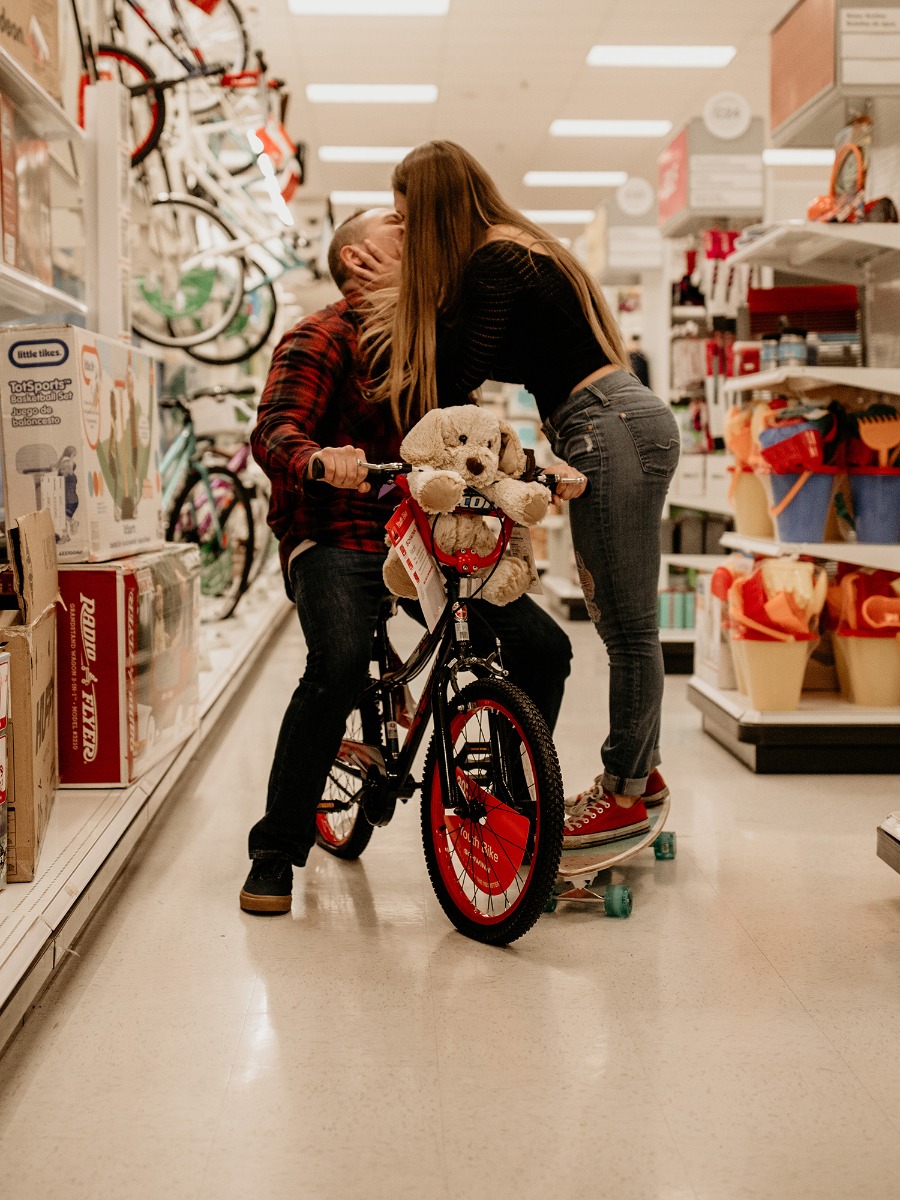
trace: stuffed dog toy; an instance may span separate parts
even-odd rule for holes
[[[401,444],[401,457],[414,468],[408,477],[410,494],[425,512],[439,516],[434,528],[434,543],[448,555],[466,548],[483,557],[496,545],[496,534],[478,513],[453,513],[467,487],[474,488],[520,525],[530,526],[540,521],[546,513],[550,499],[548,490],[540,484],[519,480],[527,461],[514,429],[477,405],[468,404],[430,411],[416,424]],[[530,568],[525,560],[506,553],[495,567],[474,573],[487,579],[479,595],[494,605],[506,605],[523,594],[530,584]],[[385,583],[394,594],[415,598],[415,589],[396,551],[391,547],[383,569]]]

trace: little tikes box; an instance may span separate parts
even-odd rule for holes
[[[8,757],[7,782],[7,816],[8,822],[7,877],[10,882],[32,881],[58,783],[56,696],[56,605],[58,593],[56,556],[53,529],[49,514],[44,511],[24,516],[6,530],[19,611],[2,610],[4,622],[0,630],[0,650],[8,651],[10,663],[10,704],[6,729]]]
[[[8,767],[7,746],[7,732],[10,696],[9,678],[10,674],[10,655],[3,651],[0,655],[0,888],[6,887],[7,877],[7,772]]]
[[[58,643],[60,782],[64,787],[125,786],[139,778],[150,766],[189,737],[199,727],[199,625],[200,561],[197,547],[171,545],[161,551],[108,563],[60,567],[59,579],[62,602],[57,614]]]
[[[100,561],[161,546],[164,539],[159,461],[159,438],[155,363],[146,355],[118,341],[103,338],[70,325],[9,327],[0,334],[0,409],[4,448],[3,475],[7,520],[38,509],[51,510],[60,563]]]

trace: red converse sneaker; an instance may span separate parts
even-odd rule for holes
[[[669,796],[669,789],[658,769],[654,769],[648,777],[646,788],[642,798],[646,808],[660,806]]]
[[[636,835],[649,830],[649,821],[644,803],[639,799],[631,808],[625,808],[616,803],[610,794],[604,791],[598,782],[566,804],[567,812],[564,828],[563,849],[604,844]]]

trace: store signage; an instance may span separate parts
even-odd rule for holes
[[[620,211],[627,216],[636,217],[644,216],[650,213],[654,205],[656,198],[655,190],[649,181],[640,177],[631,177],[617,191],[615,195],[616,203]]]
[[[763,165],[761,155],[746,155],[696,154],[690,156],[690,176],[689,199],[690,207],[697,209],[716,209],[726,213],[730,210],[763,207]]]
[[[750,105],[744,96],[734,92],[720,92],[710,97],[704,106],[702,114],[706,129],[715,137],[725,140],[733,140],[743,136],[750,128],[752,113]]]
[[[610,226],[608,241],[608,270],[613,273],[631,273],[661,269],[663,265],[663,242],[658,226]]]
[[[686,127],[661,153],[658,160],[658,208],[659,224],[664,225],[687,206],[688,194],[688,130]]]
[[[844,84],[900,85],[900,8],[861,7],[842,9],[840,16],[842,77]]]

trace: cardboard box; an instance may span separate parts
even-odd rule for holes
[[[10,696],[9,680],[10,672],[10,655],[4,651],[0,656],[0,889],[5,888],[7,881],[7,844],[8,836],[7,813],[7,772],[8,768],[7,749],[7,732]]]
[[[2,233],[2,243],[0,247],[0,261],[15,268],[18,258],[18,204],[15,149],[15,113],[11,100],[0,93],[0,229]]]
[[[148,768],[190,736],[199,727],[199,629],[200,561],[196,546],[169,546],[165,550],[106,564],[61,567],[59,576],[62,601],[58,614],[58,650],[60,774],[62,786],[126,786],[141,776]]]
[[[695,596],[695,620],[696,634],[694,660],[694,669],[697,675],[705,681],[725,690],[736,689],[737,683],[732,656],[729,635],[723,621],[725,606],[711,591],[712,574],[704,572],[698,575]]]
[[[146,355],[120,342],[70,326],[34,326],[6,328],[0,335],[0,408],[4,452],[3,475],[7,520],[41,507],[51,511],[60,563],[103,561],[125,554],[158,548],[164,543],[159,462],[159,437],[155,363]]]
[[[706,468],[706,502],[721,506],[730,506],[730,475],[727,468],[735,461],[730,454],[710,454],[707,459]]]
[[[56,606],[58,586],[54,533],[49,513],[43,511],[23,516],[6,531],[19,601],[18,623],[0,628],[0,648],[9,652],[11,701],[7,729],[8,770],[7,813],[8,823],[7,878],[13,883],[33,880],[41,844],[58,784],[56,697]]]
[[[0,25],[0,44],[38,84],[56,99],[60,99],[59,28],[57,0],[4,0]]]
[[[706,456],[701,454],[684,454],[680,459],[671,490],[678,497],[685,498],[696,498],[705,497],[706,487]]]

